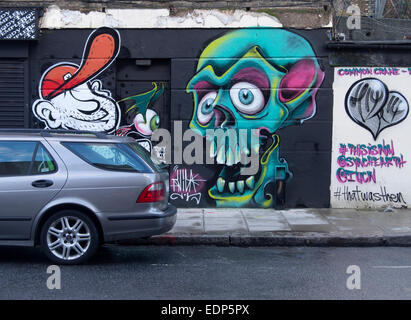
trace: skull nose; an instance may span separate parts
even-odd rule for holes
[[[220,105],[216,105],[214,108],[215,118],[215,127],[217,128],[221,127],[222,128],[231,128],[236,126],[236,120],[232,112],[228,109]]]

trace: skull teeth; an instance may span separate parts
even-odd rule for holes
[[[234,154],[232,152],[231,147],[229,147],[226,153],[226,165],[228,166],[232,166],[234,163]]]
[[[243,180],[239,180],[235,182],[233,181],[227,182],[224,178],[220,177],[217,180],[216,186],[219,193],[223,193],[224,191],[228,191],[233,194],[234,193],[239,192],[237,193],[243,194],[246,189],[246,187],[251,190],[254,189],[254,180],[255,180],[254,176],[249,176],[245,181]],[[225,190],[226,186],[228,187],[228,190]]]
[[[251,189],[255,188],[254,187],[255,181],[254,176],[250,176],[250,177],[246,179],[246,185]]]
[[[241,155],[240,150],[238,145],[236,145],[235,154],[235,163],[237,163],[241,162]]]
[[[225,164],[226,160],[226,153],[224,152],[224,148],[222,147],[218,150],[217,155],[217,163],[220,164]]]
[[[228,184],[230,192],[233,193],[234,193],[235,189],[235,182],[229,182]]]
[[[233,166],[239,163],[246,163],[246,159],[253,153],[258,155],[261,149],[261,144],[251,141],[253,145],[248,148],[247,143],[244,139],[237,143],[228,145],[229,146],[223,145],[219,146],[217,142],[214,138],[210,139],[206,136],[209,142],[209,154],[210,158],[216,158],[216,164],[225,165],[229,167]],[[217,193],[242,194],[248,190],[254,190],[256,180],[255,176],[249,176],[242,180],[228,181],[226,179],[233,179],[233,177],[225,177],[219,176],[216,182],[215,188]]]
[[[242,163],[243,159],[251,154],[250,149],[244,146],[241,151],[238,143],[235,147],[229,146],[225,151],[225,147],[221,146],[217,151],[217,145],[215,141],[212,141],[210,145],[209,154],[210,158],[216,158],[217,164],[224,164],[228,166],[232,166],[238,163]],[[253,146],[253,150],[258,153],[260,146],[261,145]]]
[[[219,177],[217,180],[217,188],[220,193],[222,193],[224,191],[225,181],[222,177]]]
[[[210,158],[214,158],[216,155],[217,147],[215,141],[212,141],[210,145],[210,154],[209,152]]]
[[[239,180],[238,182],[237,180],[237,190],[241,193],[245,192],[244,191],[244,182],[243,180]]]

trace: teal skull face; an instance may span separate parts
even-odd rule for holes
[[[241,29],[226,34],[210,43],[201,54],[197,66],[196,73],[187,85],[187,92],[193,94],[194,108],[190,128],[206,137],[206,129],[247,129],[251,132],[258,131],[260,138],[258,145],[250,145],[248,150],[239,150],[238,146],[232,146],[220,157],[216,149],[217,163],[224,165],[214,186],[209,190],[210,197],[216,200],[218,206],[257,206],[268,207],[274,205],[275,197],[267,186],[278,180],[285,180],[291,176],[285,161],[278,158],[278,129],[290,125],[299,124],[315,115],[315,95],[323,79],[323,73],[319,66],[313,50],[308,42],[300,36],[284,29]],[[248,152],[253,148],[260,153],[260,168],[258,173],[252,176],[241,176],[239,163],[235,160],[238,152]]]

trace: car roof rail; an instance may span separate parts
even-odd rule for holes
[[[75,130],[55,129],[42,129],[42,130],[40,133],[45,136],[51,136],[52,133],[59,134],[87,134],[94,135],[98,138],[105,139],[107,139],[106,134],[101,132],[92,131],[82,130]]]
[[[107,134],[100,132],[81,130],[75,130],[53,129],[45,129],[25,128],[0,128],[0,133],[2,132],[13,133],[25,133],[29,134],[32,133],[36,133],[40,134],[45,137],[52,137],[52,133],[59,134],[89,134],[94,135],[98,138],[103,139],[107,139]]]

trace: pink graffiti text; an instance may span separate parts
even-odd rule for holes
[[[349,144],[341,143],[338,151],[341,155],[345,155],[356,156],[394,156],[395,154],[394,144],[392,140],[390,144],[386,144],[384,139],[382,144],[378,144],[372,145],[371,143],[365,144],[356,144],[356,145],[348,143]]]
[[[338,149],[338,153],[337,162],[338,168],[336,173],[337,179],[340,183],[354,182],[363,183],[376,183],[376,172],[375,168],[387,168],[394,167],[400,169],[404,167],[407,162],[404,158],[403,154],[396,155],[393,140],[387,145],[383,139],[382,144],[359,144],[341,143]],[[372,171],[368,171],[362,172],[357,169],[361,168],[372,168]]]
[[[402,70],[398,68],[392,67],[385,67],[367,68],[363,68],[356,67],[352,68],[344,68],[338,69],[337,74],[340,76],[352,76],[357,77],[377,75],[392,76],[396,76],[401,74],[401,71],[406,73],[406,70]],[[410,75],[411,73],[411,68],[408,68],[408,71]]]
[[[337,171],[336,175],[337,179],[340,183],[355,182],[362,184],[365,183],[376,183],[376,172],[374,167],[372,171],[369,171],[362,172],[347,170],[343,168],[338,168]]]

